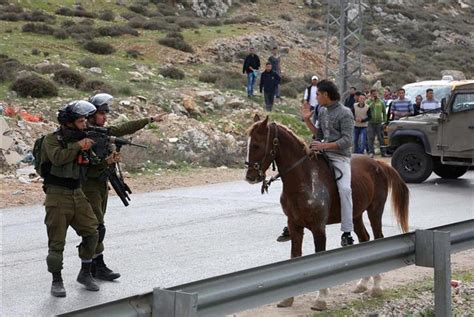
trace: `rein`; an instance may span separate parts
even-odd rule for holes
[[[279,148],[278,128],[275,122],[270,125],[273,126],[275,131],[275,135],[272,141],[273,148],[269,151],[270,139],[271,128],[269,126],[268,130],[265,148],[265,154],[264,158],[260,161],[255,163],[251,167],[249,162],[245,162],[246,166],[253,168],[258,171],[259,176],[264,177],[262,184],[261,190],[261,194],[268,193],[268,189],[272,182],[274,182],[294,169],[302,163],[308,158],[308,155],[305,155],[297,161],[284,172],[279,172],[274,176],[267,181],[266,178],[265,171],[264,173],[263,168],[266,158],[270,155],[271,162],[273,171],[275,171],[275,160],[278,148]]]

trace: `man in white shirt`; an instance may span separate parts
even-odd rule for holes
[[[315,110],[314,111],[314,114],[312,119],[313,123],[315,123],[317,119],[318,113],[318,103],[316,97],[318,89],[317,88],[318,81],[318,77],[314,75],[311,79],[311,85],[309,86],[305,89],[304,98],[304,104],[310,103],[311,111]]]
[[[435,99],[434,100],[434,96],[433,89],[430,88],[426,90],[426,99],[421,102],[421,108],[422,112],[424,112],[432,110],[436,110],[441,109],[441,105],[439,101]]]

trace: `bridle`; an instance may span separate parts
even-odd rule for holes
[[[268,129],[265,148],[265,154],[262,160],[256,162],[252,164],[249,162],[245,162],[246,168],[252,168],[257,170],[259,176],[264,178],[261,189],[261,194],[268,193],[268,189],[270,185],[273,181],[277,180],[284,175],[288,173],[302,163],[308,158],[308,155],[305,155],[284,172],[279,172],[274,176],[272,176],[267,182],[265,172],[263,169],[268,156],[270,160],[268,165],[272,164],[273,171],[275,171],[275,161],[278,149],[279,149],[278,128],[277,123],[271,123]],[[271,133],[272,127],[273,127],[275,131],[273,139],[271,142],[272,144],[272,148],[269,152],[268,150],[270,146]]]

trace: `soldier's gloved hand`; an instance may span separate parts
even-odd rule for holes
[[[113,151],[110,156],[109,155],[106,159],[107,164],[110,165],[117,163],[121,161],[121,156],[119,152]]]
[[[159,122],[163,121],[164,117],[168,114],[166,113],[162,113],[157,115],[156,115],[152,117],[151,116],[152,122]]]
[[[94,143],[93,139],[85,138],[81,140],[77,142],[78,143],[83,151],[86,151],[90,149]]]

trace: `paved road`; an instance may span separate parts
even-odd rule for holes
[[[47,249],[46,231],[43,222],[44,211],[41,205],[0,210],[1,231],[1,316],[47,316],[150,291],[155,287],[168,287],[199,279],[286,259],[289,257],[290,243],[276,243],[275,239],[286,221],[279,205],[280,183],[273,184],[268,195],[259,195],[260,185],[249,185],[243,181],[177,189],[133,195],[131,206],[124,208],[118,199],[111,199],[107,217],[106,260],[110,267],[122,273],[122,278],[113,283],[101,282],[101,291],[97,293],[86,292],[75,280],[80,265],[75,247],[80,241],[73,231],[69,232],[65,253],[65,268],[63,272],[67,294],[65,299],[52,298],[49,293],[50,277],[45,264]],[[460,221],[474,217],[474,172],[471,171],[458,181],[447,181],[432,177],[425,184],[411,185],[410,229],[425,228]],[[385,236],[399,234],[388,205],[383,218]],[[336,224],[328,227],[328,248],[337,248],[340,233]],[[311,238],[308,232],[305,236],[305,254],[311,253],[313,249]]]

